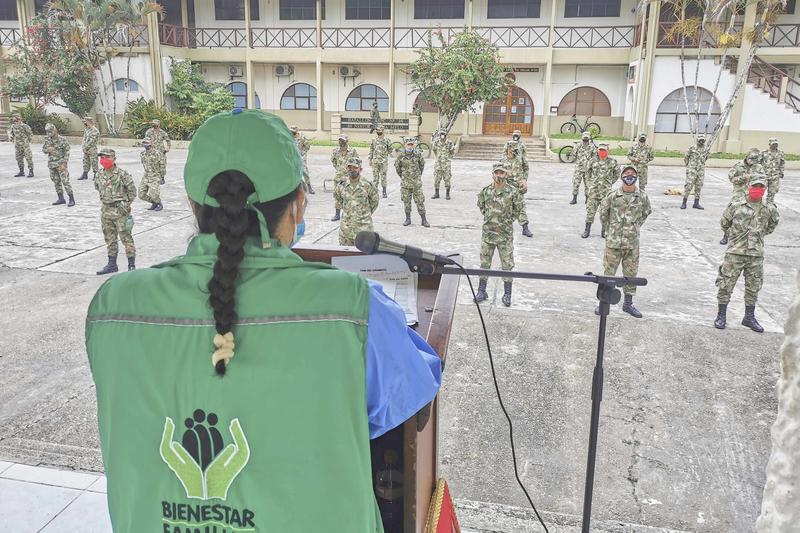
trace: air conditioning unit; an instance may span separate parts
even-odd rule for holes
[[[229,73],[230,77],[243,77],[243,69],[241,66],[237,65],[230,65],[229,68]]]
[[[275,76],[279,77],[283,77],[290,76],[294,74],[294,68],[292,65],[282,64],[274,65],[273,70]]]
[[[340,77],[346,78],[349,77],[353,77],[353,78],[357,77],[361,74],[359,70],[352,66],[343,65],[339,67],[338,72]]]

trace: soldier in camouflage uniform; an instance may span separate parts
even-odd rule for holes
[[[100,133],[96,126],[92,117],[86,116],[83,121],[85,128],[82,142],[83,158],[83,171],[78,180],[84,180],[88,179],[88,173],[91,168],[94,178],[98,170],[98,150],[97,145],[100,137]]]
[[[165,182],[166,164],[166,154],[171,148],[171,142],[167,132],[161,129],[159,120],[156,119],[152,121],[152,127],[147,130],[145,134],[145,138],[150,140],[152,147],[159,154],[159,169],[160,183],[162,186]]]
[[[373,101],[370,114],[370,119],[371,125],[370,134],[376,130],[378,126],[382,125],[381,117],[379,111],[377,102]]]
[[[9,141],[14,142],[15,148],[15,156],[20,172],[13,177],[25,177],[24,166],[24,162],[27,161],[29,171],[27,177],[33,177],[33,165],[32,154],[30,144],[33,134],[31,128],[23,122],[20,113],[13,113],[13,121],[9,133]]]
[[[295,140],[295,143],[300,153],[303,163],[303,175],[306,191],[311,194],[316,194],[310,182],[310,175],[307,164],[307,155],[311,146],[308,140],[300,131],[298,126],[292,124],[290,130]]]
[[[520,216],[519,221],[522,226],[522,234],[527,237],[533,237],[529,227],[529,220],[526,211],[524,196],[528,189],[527,183],[529,172],[529,167],[527,162],[521,157],[518,146],[507,144],[505,152],[500,162],[504,164],[508,171],[506,179],[509,185],[516,189],[523,203],[523,208]]]
[[[380,125],[376,128],[377,137],[371,142],[369,157],[369,164],[372,169],[373,175],[373,182],[376,187],[382,186],[382,198],[387,198],[387,181],[386,177],[387,173],[389,156],[391,152],[391,142],[384,134],[384,126]]]
[[[447,132],[442,129],[433,143],[432,149],[436,157],[434,169],[434,186],[435,192],[431,199],[436,199],[440,198],[439,192],[441,180],[444,180],[446,191],[446,199],[450,201],[451,181],[451,171],[452,161],[455,151],[455,146],[453,142],[447,139]]]
[[[423,157],[417,147],[417,138],[408,136],[404,140],[404,151],[395,159],[395,169],[401,180],[401,198],[403,202],[406,217],[403,226],[411,225],[411,220],[412,196],[421,217],[421,224],[425,227],[430,227],[426,217],[424,202],[424,196],[422,188],[422,175],[425,163]]]
[[[509,170],[505,162],[498,162],[493,167],[493,183],[480,191],[477,204],[484,218],[480,256],[481,268],[490,269],[495,248],[499,251],[502,270],[513,270],[514,266],[513,253],[513,221],[520,218],[524,212],[524,202],[517,189],[508,183],[507,178]],[[512,278],[503,278],[504,294],[501,301],[506,307],[511,306]],[[481,276],[475,301],[480,302],[489,298],[486,290],[488,278]]]
[[[504,147],[504,153],[510,147],[517,147],[520,157],[527,162],[527,150],[526,145],[522,142],[521,137],[521,131],[517,129],[513,131],[511,140],[507,141]]]
[[[118,238],[124,246],[128,260],[128,271],[134,270],[136,252],[131,231],[132,226],[131,207],[132,203],[136,197],[136,189],[132,178],[130,174],[116,166],[116,159],[115,150],[108,148],[104,148],[99,152],[100,164],[103,167],[94,178],[94,184],[99,193],[101,204],[101,227],[107,247],[108,264],[96,273],[100,275],[117,272]]]
[[[74,206],[75,202],[73,192],[69,179],[68,166],[70,146],[67,140],[59,134],[56,128],[53,124],[49,123],[45,125],[46,136],[42,148],[43,153],[48,154],[48,166],[50,173],[50,177],[54,184],[58,199],[51,205],[59,205],[67,203],[64,198],[64,192],[65,190],[69,198],[68,207]]]
[[[779,222],[779,213],[774,204],[762,200],[766,190],[767,180],[763,174],[753,173],[746,194],[736,201],[728,205],[721,218],[722,229],[730,236],[730,242],[722,263],[719,269],[716,284],[718,288],[718,314],[714,324],[717,329],[725,329],[727,307],[739,276],[744,272],[745,288],[745,314],[741,324],[760,334],[764,329],[758,322],[754,314],[758,293],[763,283],[764,237],[772,233]]]
[[[780,182],[784,178],[785,157],[784,152],[778,149],[778,138],[771,138],[769,141],[769,149],[761,152],[761,163],[765,171],[767,182],[767,203],[774,203],[775,195],[779,192]]]
[[[148,140],[146,138],[142,143],[144,149],[140,155],[141,162],[144,168],[144,175],[140,183],[139,192],[139,198],[144,201],[151,203],[151,207],[147,210],[160,211],[164,208],[161,202],[160,191],[159,157]]]
[[[360,158],[354,157],[347,161],[348,180],[333,192],[337,202],[342,206],[343,212],[339,230],[339,244],[351,246],[355,245],[355,236],[362,231],[373,231],[372,216],[379,204],[379,198],[377,189],[373,183],[368,180],[361,179],[362,163]]]
[[[609,194],[612,184],[620,177],[619,165],[615,159],[608,156],[608,144],[600,143],[598,150],[598,160],[592,162],[589,168],[587,179],[589,189],[589,193],[585,226],[585,230],[581,237],[587,239],[590,235],[591,225],[593,224],[597,210],[601,202]],[[604,239],[606,236],[606,229],[603,224],[601,234]]]
[[[761,154],[758,149],[754,148],[748,152],[743,161],[736,163],[731,169],[728,174],[728,180],[732,183],[733,187],[732,195],[730,203],[739,201],[747,191],[749,181],[751,176],[755,174],[764,175],[764,170],[760,162],[761,158]],[[720,244],[725,246],[728,242],[728,234],[723,234]]]
[[[648,175],[648,169],[649,163],[654,159],[653,148],[646,144],[646,133],[640,133],[638,139],[638,143],[632,145],[628,152],[627,156],[636,169],[637,175],[638,186],[641,191],[645,191],[647,185]]]
[[[589,176],[589,168],[592,162],[597,160],[597,147],[592,139],[589,132],[582,132],[582,139],[580,143],[576,142],[573,149],[573,154],[575,158],[575,165],[572,192],[572,200],[569,202],[571,206],[576,204],[581,182],[583,182],[585,195],[585,203],[588,203],[589,187],[588,174]]]
[[[700,205],[699,201],[704,179],[705,163],[709,156],[710,151],[705,145],[705,137],[699,136],[697,140],[697,145],[689,148],[684,158],[686,166],[686,178],[684,194],[681,209],[686,209],[688,197],[693,193],[695,198],[693,208],[702,210],[704,208]]]
[[[338,139],[339,146],[333,150],[331,157],[331,162],[335,170],[334,184],[334,193],[339,186],[347,180],[347,161],[355,157],[359,157],[356,149],[348,147],[348,137],[345,135],[340,135]],[[341,204],[335,201],[335,214],[331,221],[338,221],[341,217]]]
[[[604,276],[614,276],[620,264],[622,265],[622,275],[628,277],[634,277],[638,274],[639,258],[639,243],[641,227],[651,212],[650,202],[646,193],[637,187],[637,169],[633,166],[626,166],[622,172],[621,179],[623,184],[621,189],[610,192],[603,200],[600,206],[600,216],[601,222],[607,233],[605,242],[604,265]],[[624,297],[623,311],[636,318],[641,318],[643,314],[633,305],[633,296],[636,292],[636,286],[626,285],[623,289]]]

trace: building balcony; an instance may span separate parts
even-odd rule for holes
[[[18,42],[21,36],[20,30],[16,28],[0,28],[0,46],[11,46]]]
[[[659,22],[657,45],[660,48],[697,48],[700,41],[700,36],[686,37],[674,33],[678,26],[678,22]],[[718,35],[715,35],[715,31],[710,28],[706,28],[702,36],[703,46],[709,48],[716,48],[718,41]],[[734,23],[733,30],[737,35],[741,33],[743,26],[742,22]]]

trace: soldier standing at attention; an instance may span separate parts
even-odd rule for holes
[[[83,121],[85,128],[82,142],[83,158],[83,171],[78,180],[84,180],[88,179],[88,173],[90,169],[93,171],[93,177],[96,176],[98,169],[98,150],[97,145],[100,137],[100,133],[96,126],[92,117],[86,116]]]
[[[303,164],[303,176],[306,190],[310,194],[315,194],[310,181],[310,174],[307,165],[307,155],[311,146],[308,140],[300,131],[298,126],[294,125],[290,127],[290,131],[295,139],[295,143],[300,153]]]
[[[446,200],[450,200],[451,182],[451,173],[452,159],[455,152],[455,146],[453,142],[447,139],[447,131],[441,130],[433,143],[432,148],[436,157],[434,169],[434,184],[435,192],[431,199],[436,199],[440,198],[439,192],[441,180],[444,180],[446,191]]]
[[[382,198],[387,198],[387,173],[389,156],[391,152],[391,142],[384,134],[384,126],[379,125],[376,129],[377,137],[373,139],[370,147],[369,160],[369,165],[371,166],[373,174],[373,182],[376,187],[382,186]]]
[[[424,195],[422,189],[422,175],[425,163],[421,153],[416,149],[417,141],[416,137],[405,137],[404,142],[404,152],[395,159],[395,169],[401,180],[401,198],[404,204],[405,216],[404,226],[409,226],[411,222],[412,196],[421,217],[421,224],[425,227],[430,227],[426,217],[424,203]]]
[[[370,181],[361,179],[362,163],[360,158],[354,157],[347,161],[347,172],[348,180],[335,190],[336,201],[342,206],[343,213],[339,229],[339,245],[354,246],[356,234],[362,231],[373,231],[372,215],[380,204],[376,186]]]
[[[609,193],[612,185],[618,178],[620,174],[619,170],[619,166],[616,159],[608,156],[608,144],[600,143],[598,150],[598,160],[592,162],[589,168],[587,179],[589,190],[585,227],[585,232],[580,236],[583,238],[589,238],[591,227],[594,221],[596,213],[601,202]],[[602,226],[601,237],[606,238],[606,227]]]
[[[348,146],[348,137],[345,135],[340,135],[338,139],[339,146],[333,150],[331,157],[331,162],[335,171],[334,182],[334,193],[339,186],[347,179],[347,162],[352,158],[359,156],[356,150]],[[335,214],[331,221],[338,221],[341,217],[341,204],[335,201]]]
[[[623,184],[620,190],[610,192],[603,200],[600,207],[600,216],[601,222],[607,233],[605,242],[604,265],[604,276],[614,276],[620,264],[622,265],[622,274],[626,277],[634,277],[638,274],[640,229],[651,212],[650,202],[646,193],[637,187],[637,169],[633,166],[626,166],[622,172],[621,179]],[[623,311],[636,318],[641,318],[642,314],[634,305],[632,300],[637,286],[627,285],[623,288],[624,298]],[[599,314],[599,307],[595,312]]]
[[[507,141],[504,147],[504,152],[511,146],[518,148],[519,154],[521,158],[527,162],[527,149],[525,145],[521,140],[521,131],[517,129],[513,131],[511,140]]]
[[[69,180],[68,165],[70,150],[70,146],[67,140],[59,134],[55,126],[48,122],[45,127],[46,135],[42,148],[43,153],[48,154],[48,167],[50,171],[50,177],[54,184],[58,199],[51,205],[59,205],[67,203],[69,208],[75,205],[74,195]],[[68,204],[64,198],[64,191],[66,191],[69,199]]]
[[[139,198],[144,201],[151,203],[151,207],[147,210],[160,211],[164,208],[160,198],[160,193],[159,156],[153,149],[148,139],[144,139],[142,143],[144,149],[140,156],[141,161],[144,168],[144,175],[140,183],[139,192]]]
[[[510,271],[514,269],[513,252],[513,221],[520,218],[524,212],[524,202],[517,189],[508,183],[507,178],[509,170],[505,162],[498,162],[493,167],[493,183],[482,190],[478,195],[477,205],[484,218],[480,256],[481,268],[486,269],[491,268],[495,247],[498,251],[502,270]],[[507,307],[511,306],[512,284],[512,278],[503,278],[504,286],[503,304]],[[481,276],[475,301],[480,302],[489,298],[486,290],[488,278]]]
[[[132,178],[130,174],[116,166],[115,162],[116,158],[115,151],[109,148],[103,148],[99,153],[101,169],[94,178],[95,187],[98,191],[102,205],[101,210],[101,227],[107,247],[108,264],[96,273],[100,275],[117,272],[118,239],[124,245],[128,262],[128,271],[135,270],[135,248],[131,231],[132,223],[129,219],[131,212],[131,205],[136,197],[136,189]]]
[[[634,144],[629,150],[627,156],[636,169],[638,185],[640,191],[645,191],[647,185],[648,175],[648,164],[654,159],[653,148],[646,144],[646,133],[640,133],[638,139],[638,143]]]
[[[764,169],[760,163],[761,158],[761,154],[758,149],[754,148],[748,152],[743,161],[737,162],[731,169],[728,174],[728,180],[733,184],[733,189],[730,203],[733,203],[741,199],[747,191],[749,179],[754,174],[765,175]],[[728,242],[728,236],[725,232],[719,244],[726,245]]]
[[[156,119],[152,121],[152,127],[147,130],[145,134],[145,138],[150,140],[152,147],[159,155],[159,169],[160,183],[162,186],[165,182],[166,166],[166,154],[171,148],[171,141],[166,131],[162,130],[160,126],[160,120]]]
[[[522,226],[522,235],[528,237],[533,237],[532,233],[529,229],[529,220],[526,211],[524,196],[528,189],[527,183],[529,172],[529,167],[527,162],[520,156],[519,147],[507,143],[505,152],[500,162],[503,163],[507,171],[506,181],[511,186],[517,190],[522,202],[522,211],[518,220]]]
[[[575,164],[572,193],[572,200],[569,202],[571,206],[576,204],[581,182],[583,182],[585,195],[585,203],[588,203],[589,186],[588,177],[590,164],[597,159],[597,147],[593,141],[589,132],[583,132],[581,142],[576,142],[573,151],[575,158]]]
[[[684,158],[686,166],[686,180],[683,200],[681,205],[681,209],[686,209],[688,197],[693,193],[695,198],[693,208],[702,210],[704,208],[700,205],[699,201],[704,179],[705,163],[709,156],[710,150],[705,145],[705,139],[702,135],[697,138],[697,145],[689,148]]]
[[[727,207],[721,218],[721,225],[724,232],[730,236],[730,242],[722,263],[719,269],[716,284],[718,288],[718,314],[714,324],[717,329],[725,329],[727,307],[739,276],[744,272],[745,288],[745,314],[741,324],[759,333],[764,331],[754,315],[758,293],[763,283],[764,237],[772,233],[779,222],[779,213],[774,204],[762,202],[766,189],[767,181],[763,174],[755,173],[751,175],[747,193]]]
[[[32,155],[30,145],[33,133],[30,127],[22,121],[21,115],[17,111],[13,115],[13,121],[9,133],[9,141],[13,142],[15,146],[15,156],[20,172],[13,177],[25,177],[24,166],[24,162],[27,161],[28,167],[28,177],[34,177]]]
[[[778,138],[771,138],[769,141],[769,149],[761,152],[761,163],[765,171],[767,182],[767,203],[774,203],[774,199],[779,190],[780,182],[784,178],[785,157],[784,152],[778,149]]]
[[[377,102],[373,101],[370,113],[370,119],[371,125],[370,134],[376,130],[378,126],[382,124]]]

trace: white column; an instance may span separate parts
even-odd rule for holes
[[[189,24],[188,21],[188,13],[187,0],[181,0],[181,23],[183,28],[187,28]]]
[[[153,99],[157,106],[162,107],[165,105],[164,94],[164,84],[163,71],[161,59],[160,40],[158,21],[158,15],[154,13],[147,14],[148,40],[149,42],[148,47],[149,57],[152,75],[153,87],[152,86]]]
[[[396,93],[395,88],[395,62],[394,58],[395,48],[394,44],[395,24],[394,16],[395,10],[394,0],[390,0],[390,17],[389,40],[390,51],[389,62],[389,118],[395,118],[395,97]]]
[[[322,132],[324,123],[324,102],[323,79],[322,69],[323,65],[320,51],[318,51],[316,62],[316,77],[317,99],[317,127],[316,125],[317,132]]]
[[[744,101],[747,86],[743,86],[737,96],[730,113],[728,135],[723,149],[727,152],[737,153],[742,151],[742,146],[740,135]],[[739,50],[739,59],[736,73],[737,79],[748,74],[745,70],[745,58],[749,55],[752,43],[746,36],[747,31],[742,39],[741,47]],[[744,29],[753,28],[756,21],[757,13],[757,3],[746,4],[744,16]],[[719,68],[724,68],[724,65],[720,65]]]
[[[552,0],[551,5],[551,13],[548,34],[548,46],[546,56],[543,102],[542,103],[542,137],[545,138],[549,137],[550,114],[552,75],[553,53],[553,39],[556,13],[558,8],[558,0]]]
[[[650,101],[651,83],[653,72],[654,58],[657,47],[659,20],[661,2],[658,0],[650,4],[650,12],[647,24],[647,38],[644,62],[642,70],[638,73],[639,81],[637,82],[638,96],[637,130],[632,133],[637,136],[639,132],[647,132]]]

